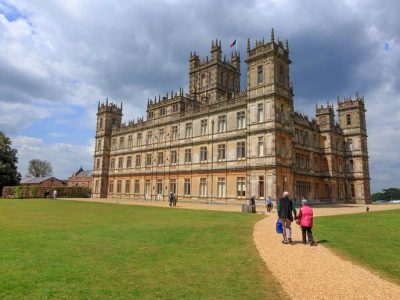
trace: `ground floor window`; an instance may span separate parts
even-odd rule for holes
[[[226,181],[225,177],[220,177],[219,179],[218,177],[217,192],[217,197],[221,198],[225,197],[226,193]]]
[[[151,195],[151,185],[150,180],[146,180],[145,185],[145,197],[146,199],[150,199]]]
[[[238,177],[237,180],[237,197],[245,197],[245,178],[243,177]]]
[[[176,194],[176,179],[171,179],[170,182],[170,193]]]
[[[126,180],[125,185],[125,193],[130,193],[130,180]]]
[[[118,180],[117,183],[117,193],[121,193],[122,187],[122,180]]]
[[[354,184],[349,185],[351,186],[351,197],[354,198],[355,198],[355,188]]]
[[[135,180],[134,187],[134,192],[135,194],[139,194],[140,192],[140,182],[139,180]]]
[[[113,180],[111,180],[109,186],[109,192],[112,193],[113,193],[114,189],[114,185]]]
[[[157,193],[158,195],[162,195],[163,193],[163,187],[162,180],[157,180]]]
[[[311,188],[311,184],[308,182],[296,181],[296,188],[295,195],[296,199],[300,199],[304,198],[308,199],[310,198]]]
[[[191,194],[191,183],[190,179],[184,179],[184,195],[186,196],[190,196]]]
[[[258,193],[259,198],[264,198],[265,194],[264,177],[265,176],[259,176],[258,185]]]
[[[207,182],[206,178],[200,178],[200,196],[202,197],[206,197],[207,195]]]

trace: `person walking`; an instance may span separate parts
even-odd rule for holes
[[[255,206],[256,202],[255,201],[255,195],[252,195],[251,199],[250,200],[250,205],[251,205]]]
[[[282,198],[278,200],[277,210],[278,216],[282,223],[283,229],[283,239],[282,243],[287,244],[289,243],[292,244],[291,231],[291,223],[293,219],[297,215],[295,207],[293,202],[289,197],[289,192],[285,191]]]
[[[56,200],[57,196],[57,190],[54,190],[53,193],[53,200]]]
[[[173,206],[176,207],[177,202],[177,198],[176,194],[173,194]]]
[[[296,218],[296,219],[300,221],[300,225],[302,230],[302,240],[305,245],[306,243],[306,233],[307,235],[309,243],[310,241],[310,246],[316,245],[315,244],[315,243],[312,232],[313,222],[313,211],[311,207],[309,205],[307,200],[306,199],[302,199],[302,207],[299,211],[299,213]]]
[[[267,212],[271,212],[272,208],[272,202],[270,196],[267,196],[266,198],[266,202]]]
[[[174,194],[171,192],[170,192],[168,200],[169,200],[169,207],[172,207],[174,200]]]

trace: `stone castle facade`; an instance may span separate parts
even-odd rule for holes
[[[268,195],[276,200],[286,189],[296,200],[304,197],[315,202],[333,202],[370,203],[370,185],[364,100],[360,97],[337,100],[338,122],[335,122],[334,105],[316,106],[316,117],[311,120],[306,116],[295,111],[292,87],[289,74],[290,63],[288,42],[275,41],[273,30],[269,42],[257,41],[253,47],[247,41],[247,86],[245,92],[240,89],[240,54],[234,50],[230,59],[222,58],[221,41],[212,41],[210,58],[201,60],[195,52],[190,54],[189,92],[185,93],[183,89],[148,101],[147,118],[122,124],[122,106],[106,102],[99,104],[97,116],[96,147],[94,155],[93,197],[117,197],[133,199],[166,200],[171,190],[180,200],[229,201],[242,201],[254,195],[261,200]]]

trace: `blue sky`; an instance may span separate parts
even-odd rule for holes
[[[399,186],[400,164],[398,157],[400,146],[399,120],[400,114],[400,50],[399,42],[400,20],[397,15],[400,10],[400,3],[396,1],[343,0],[339,1],[291,1],[287,0],[213,1],[106,1],[72,0],[68,1],[20,0],[8,1],[0,0],[0,129],[10,136],[19,152],[19,171],[25,175],[28,161],[33,158],[47,159],[53,163],[54,175],[65,179],[82,165],[86,168],[91,169],[97,102],[108,97],[113,101],[124,101],[124,121],[144,115],[147,99],[182,87],[187,90],[189,52],[195,50],[203,57],[209,54],[211,40],[221,39],[224,52],[230,57],[229,44],[236,39],[242,55],[242,74],[245,74],[245,46],[248,37],[254,45],[256,39],[269,38],[271,27],[275,28],[276,38],[289,39],[291,66],[291,78],[294,84],[295,109],[313,116],[316,103],[334,102],[337,97],[354,97],[357,92],[366,99],[372,191],[391,186]],[[245,88],[245,76],[242,76],[242,88]]]

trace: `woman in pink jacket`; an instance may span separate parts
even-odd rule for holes
[[[313,212],[312,208],[308,205],[307,199],[303,199],[302,202],[302,207],[299,211],[298,215],[297,216],[297,220],[300,220],[300,223],[302,231],[302,235],[303,243],[306,244],[306,232],[311,246],[315,245],[315,242],[312,234],[313,218]]]

